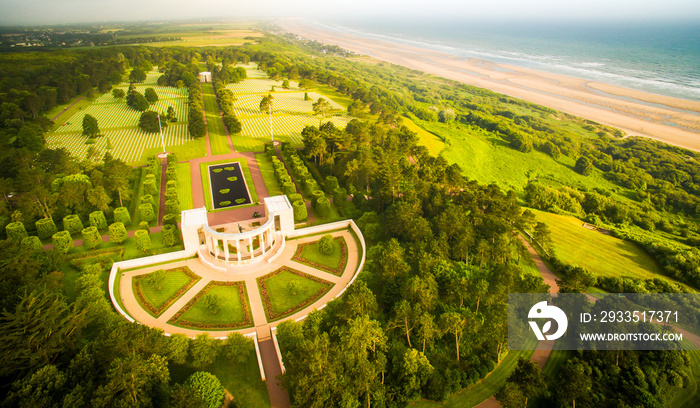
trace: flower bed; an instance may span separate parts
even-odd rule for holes
[[[290,315],[298,311],[320,299],[324,294],[328,292],[334,284],[322,279],[285,266],[284,266],[266,275],[257,278],[258,284],[268,320],[273,321]],[[316,293],[310,296],[300,303],[282,312],[275,312],[271,300],[266,281],[283,272],[288,272],[309,280],[319,283],[323,285]]]
[[[141,285],[141,281],[146,278],[149,274],[137,276],[132,281],[132,286],[137,298],[143,307],[151,314],[156,317],[160,316],[167,309],[178,299],[200,280],[201,277],[192,272],[187,266],[165,270],[166,273],[180,271],[190,278],[190,281],[187,283],[163,303],[160,307],[156,307],[147,300],[142,291]]]
[[[307,247],[318,244],[318,241],[303,243],[299,244],[295,253],[292,258],[292,260],[315,268],[324,271],[331,273],[338,276],[342,275],[346,267],[348,258],[348,249],[346,241],[343,237],[334,237],[334,240],[340,242],[340,261],[338,267],[334,268],[324,264],[316,262],[302,256],[303,251]]]
[[[169,323],[188,328],[206,329],[217,330],[249,327],[253,325],[252,316],[250,312],[247,294],[244,282],[240,281],[233,282],[211,281],[181,309],[167,322]],[[193,322],[185,320],[180,320],[180,317],[210,290],[213,286],[236,286],[238,292],[242,310],[243,317],[243,321],[231,323],[209,323]]]

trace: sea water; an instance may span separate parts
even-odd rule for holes
[[[548,23],[450,21],[440,20],[363,19],[311,22],[321,28],[369,38],[428,48],[467,58],[476,58],[561,74],[684,99],[700,100],[700,24],[684,22],[657,22],[651,23],[633,22],[586,22]]]

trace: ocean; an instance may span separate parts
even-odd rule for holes
[[[379,19],[347,20],[309,21],[309,23],[324,29],[351,34],[366,38],[389,41],[432,49],[467,58],[475,58],[498,62],[591,80],[662,95],[700,101],[700,23],[640,23],[585,22],[571,23],[475,22],[466,21]]]

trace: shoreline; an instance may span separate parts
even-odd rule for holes
[[[461,57],[434,50],[385,41],[369,39],[350,34],[328,31],[305,23],[297,19],[285,19],[276,23],[281,29],[307,39],[340,46],[345,49],[380,60],[485,89],[544,106],[620,129],[628,135],[646,137],[700,152],[700,102],[653,94],[609,84],[480,59]]]

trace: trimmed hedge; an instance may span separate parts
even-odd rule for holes
[[[90,225],[95,227],[99,230],[105,230],[108,226],[107,221],[103,212],[101,211],[95,211],[89,214],[89,221]]]
[[[320,252],[324,255],[331,255],[335,249],[335,245],[333,236],[329,234],[326,234],[319,240],[318,245],[319,252]]]
[[[332,194],[339,186],[338,182],[336,177],[332,176],[327,176],[325,180],[325,191],[330,194]]]
[[[166,183],[166,190],[170,189],[172,188],[177,189],[177,181],[175,180],[168,180]]]
[[[306,206],[303,200],[298,200],[300,201],[294,201],[293,204],[293,212],[295,221],[299,222],[300,221],[306,220],[308,217]]]
[[[296,189],[293,183],[291,182],[287,182],[282,185],[282,188],[285,195],[289,196],[296,193]]]
[[[171,200],[173,199],[169,200],[166,200],[164,204],[164,210],[166,214],[176,214],[180,212],[179,208],[179,204],[177,200]]]
[[[314,190],[311,195],[312,197],[312,207],[315,208],[316,208],[318,200],[322,198],[325,198],[325,195],[323,191],[319,190]]]
[[[140,251],[145,252],[151,248],[151,239],[148,231],[142,230],[136,230],[134,236],[136,242],[136,246]]]
[[[68,231],[71,235],[76,234],[81,232],[84,227],[83,224],[78,215],[72,214],[63,218],[63,227],[64,231]]]
[[[171,200],[173,200],[179,203],[179,200],[177,190],[174,188],[167,188],[165,194],[165,199],[166,201]]]
[[[155,214],[152,205],[148,203],[144,203],[139,206],[139,213],[141,220],[148,222],[152,221],[155,217]]]
[[[339,207],[344,206],[347,202],[347,190],[344,188],[337,188],[334,192],[333,196],[335,205]]]
[[[302,195],[297,193],[293,194],[291,194],[288,198],[291,203],[293,203],[297,201],[303,200]]]
[[[325,197],[324,197],[317,199],[316,207],[316,211],[319,216],[319,217],[324,218],[328,217],[331,213],[331,204],[329,199]]]
[[[125,207],[119,207],[115,209],[114,214],[114,221],[117,222],[121,223],[125,226],[130,225],[131,223],[131,218],[128,209]]]
[[[67,231],[61,231],[56,233],[52,236],[52,240],[54,249],[64,253],[64,254],[68,252],[74,246],[72,241],[71,234]]]
[[[36,236],[27,236],[21,240],[21,246],[24,248],[28,249],[33,252],[43,251],[43,246],[41,240]]]
[[[39,220],[35,223],[37,230],[38,237],[41,239],[46,239],[52,237],[58,230],[52,218],[45,218]]]
[[[175,245],[178,241],[177,237],[177,226],[170,224],[164,224],[161,231],[162,232],[161,239],[167,246],[171,247]]]
[[[147,176],[146,180],[143,183],[143,188],[144,194],[156,195],[158,190],[157,190],[155,177],[151,178]]]
[[[109,238],[110,242],[119,244],[123,242],[128,237],[128,233],[123,223],[119,222],[115,222],[109,226]]]
[[[177,227],[177,225],[179,214],[165,214],[162,221],[164,226],[167,225],[173,225]]]
[[[82,230],[81,233],[83,242],[83,246],[89,249],[93,249],[102,242],[100,234],[98,230],[95,226],[91,226]]]
[[[5,227],[7,236],[8,238],[17,242],[21,242],[25,238],[28,236],[25,228],[23,223],[19,222],[11,222]]]
[[[153,196],[150,194],[146,194],[141,196],[141,204],[149,204],[153,206],[155,206],[156,205],[154,196]]]
[[[177,174],[175,168],[168,168],[166,172],[166,180],[171,181],[177,181]]]

